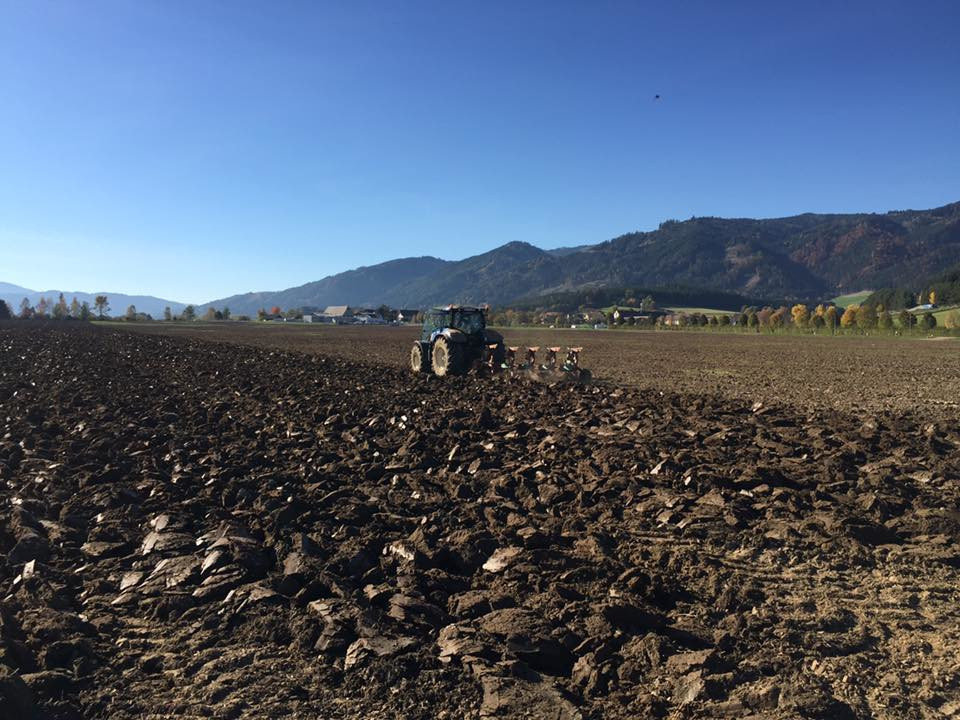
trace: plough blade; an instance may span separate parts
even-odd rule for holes
[[[580,368],[580,353],[583,347],[566,347],[556,346],[546,348],[547,354],[543,364],[538,363],[537,354],[541,350],[541,346],[528,346],[524,349],[519,346],[507,346],[505,350],[505,355],[501,369],[517,377],[526,377],[543,381],[574,381],[587,384],[591,378],[591,371]]]

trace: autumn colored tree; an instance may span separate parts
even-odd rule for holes
[[[105,295],[99,295],[95,297],[94,304],[97,310],[99,319],[102,320],[106,311],[109,311],[109,306],[108,297]]]
[[[71,318],[75,319],[79,319],[81,314],[81,305],[74,296],[70,305],[70,309],[69,313]]]
[[[791,309],[791,314],[794,324],[798,327],[802,328],[807,327],[810,315],[807,306],[803,304],[795,304]]]
[[[866,304],[859,307],[856,314],[856,325],[862,330],[871,329],[877,327],[877,313],[873,305]]]
[[[41,297],[40,299],[34,308],[34,313],[36,317],[42,318],[46,318],[50,304],[46,298]]]
[[[770,315],[769,322],[771,328],[778,329],[784,327],[787,321],[788,312],[786,307],[780,307]]]
[[[945,327],[951,329],[960,329],[960,310],[953,310],[945,316],[944,323]]]
[[[267,316],[267,312],[264,308],[260,308],[257,312],[257,319],[261,321],[265,320]]]
[[[217,316],[217,312],[212,306],[206,310],[202,319],[205,321],[213,321],[217,319],[216,314]]]
[[[278,306],[273,306],[270,311],[270,315],[277,316],[281,315],[282,313],[282,309]]]
[[[826,312],[826,306],[821,303],[817,305],[813,313],[814,317],[815,316],[823,317]]]
[[[856,305],[849,305],[844,311],[840,319],[840,323],[841,327],[848,328],[854,326],[856,323],[857,313],[860,307]]]
[[[824,310],[823,317],[825,324],[828,327],[833,331],[837,326],[837,316],[838,314],[836,306],[831,305]]]
[[[935,289],[931,289],[928,297],[930,305],[936,305],[937,299],[937,294]]]

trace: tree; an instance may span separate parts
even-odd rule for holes
[[[186,321],[194,321],[196,318],[196,311],[193,305],[187,305],[181,314],[181,318]]]
[[[893,319],[888,311],[884,310],[878,314],[877,319],[877,324],[878,328],[885,330],[890,330],[893,326]]]
[[[935,289],[931,289],[928,296],[930,305],[936,305],[937,301],[937,294]]]
[[[79,319],[81,314],[81,306],[75,296],[72,300],[69,313],[71,318],[75,319]]]
[[[132,321],[136,320],[137,312],[135,306],[132,304],[128,306],[125,315],[125,319],[128,321]]]
[[[760,324],[760,319],[759,314],[755,312],[748,313],[748,326],[753,328],[757,328]]]
[[[217,312],[212,306],[205,311],[203,318],[204,321],[213,321],[217,319]]]
[[[261,321],[265,320],[267,316],[267,312],[264,308],[260,308],[257,312],[257,319]]]
[[[865,304],[859,307],[856,314],[856,325],[862,330],[867,330],[877,327],[877,313],[873,305]]]
[[[280,316],[282,313],[282,309],[278,306],[273,306],[270,311],[270,315],[275,316]]]
[[[20,308],[19,317],[22,319],[30,319],[33,314],[33,309],[28,298],[25,297],[20,304]]]
[[[172,311],[170,307],[166,305],[163,312],[164,320],[170,322],[173,318]]]
[[[46,318],[48,310],[50,305],[49,301],[45,298],[41,297],[34,309],[35,316],[42,318]]]
[[[782,328],[786,323],[788,310],[784,307],[780,307],[770,315],[769,322],[771,328]]]
[[[60,293],[57,303],[53,306],[52,313],[54,319],[61,320],[65,320],[69,315],[69,309],[66,303],[63,293]]]
[[[105,295],[99,295],[95,297],[94,304],[98,312],[98,318],[102,320],[105,312],[109,311],[109,306],[108,297]]]
[[[794,324],[798,327],[802,328],[807,326],[809,319],[809,311],[806,305],[802,304],[795,304],[791,309],[791,313]]]
[[[929,312],[925,312],[920,319],[919,324],[921,328],[925,330],[932,330],[937,326],[937,322],[936,318],[933,314]]]
[[[227,320],[229,320],[231,316],[231,312],[229,308],[230,307],[224,307],[222,311],[222,319]]]
[[[840,319],[840,323],[841,327],[848,328],[853,326],[856,324],[857,312],[859,310],[859,306],[855,305],[848,305]]]
[[[945,316],[944,323],[945,327],[951,329],[960,329],[960,310],[953,310]]]
[[[12,311],[9,305],[4,301],[0,300],[0,320],[8,320],[12,318]]]
[[[825,324],[833,332],[837,326],[837,307],[832,305],[825,309],[823,316]]]
[[[727,326],[731,325],[731,316],[726,314],[719,316],[718,322],[720,326]]]
[[[642,299],[641,304],[641,311],[648,312],[656,309],[656,304],[654,298],[648,294]]]
[[[80,319],[84,321],[89,321],[92,315],[91,309],[88,302],[84,301],[81,305],[80,314]]]
[[[823,314],[813,314],[810,319],[810,325],[815,329],[821,329],[826,326],[826,322],[825,318]]]
[[[909,329],[915,326],[917,321],[916,317],[906,309],[902,309],[898,315],[898,318],[901,328],[905,329]]]

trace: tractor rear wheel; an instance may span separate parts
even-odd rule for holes
[[[429,371],[429,365],[423,351],[423,345],[419,342],[414,342],[410,355],[410,364],[411,368],[414,373],[425,373]]]
[[[462,373],[463,367],[461,347],[458,344],[450,342],[446,337],[438,337],[433,346],[431,363],[434,374],[439,377],[443,377],[447,375],[457,375]]]

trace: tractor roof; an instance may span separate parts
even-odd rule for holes
[[[452,305],[442,306],[432,308],[433,311],[446,311],[457,310],[471,312],[481,312],[486,310],[486,307],[479,307],[450,304]]]

